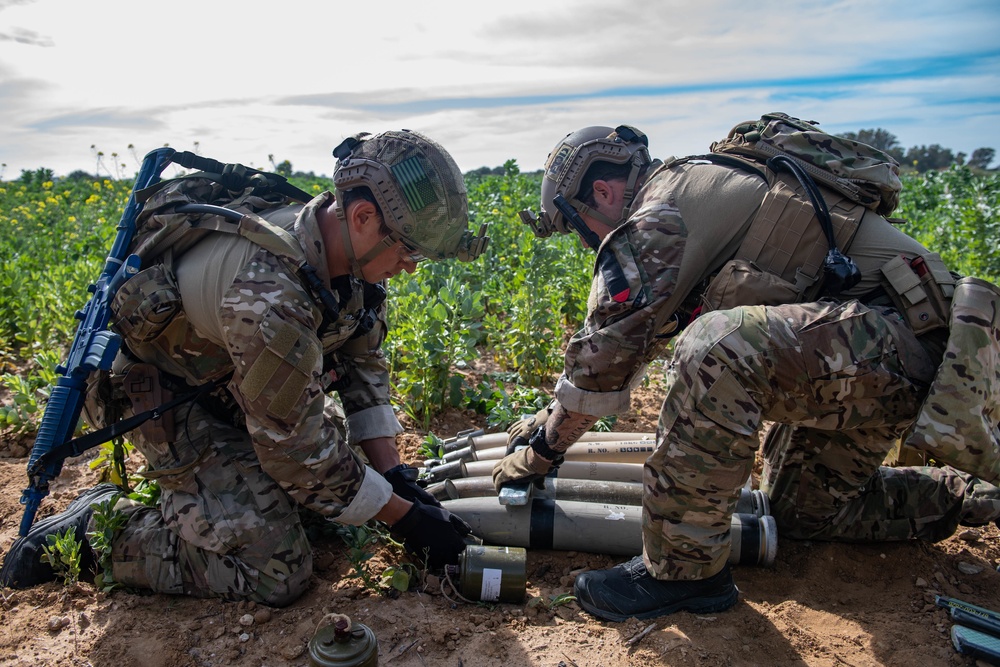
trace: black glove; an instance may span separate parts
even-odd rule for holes
[[[440,507],[440,502],[417,483],[418,470],[406,464],[402,464],[383,473],[384,478],[390,483],[395,494],[411,502],[420,502],[426,505]]]
[[[445,564],[457,564],[459,554],[468,546],[463,538],[472,532],[471,527],[459,517],[440,507],[430,506],[415,500],[412,508],[398,521],[390,527],[390,531],[394,536],[403,541],[406,548],[413,555],[426,560],[428,567],[441,570]]]

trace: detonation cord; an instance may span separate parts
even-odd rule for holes
[[[452,579],[448,567],[445,567],[444,576],[441,581],[440,591],[443,597],[449,601],[453,605],[457,606],[459,604],[450,598],[445,589],[446,582],[451,588],[453,593],[461,600],[470,604],[476,604],[476,602],[466,598],[462,595]]]

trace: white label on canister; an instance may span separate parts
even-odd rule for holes
[[[497,601],[500,595],[502,576],[502,570],[493,568],[483,568],[482,577],[482,582],[480,598],[481,601]]]

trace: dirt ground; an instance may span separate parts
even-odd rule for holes
[[[379,665],[471,667],[615,667],[660,665],[933,666],[977,664],[955,652],[949,640],[950,618],[933,604],[935,592],[1000,610],[1000,531],[991,527],[967,531],[938,544],[908,543],[849,545],[780,540],[774,567],[739,567],[735,571],[741,601],[731,610],[710,617],[681,613],[652,621],[600,622],[571,603],[550,609],[536,601],[571,592],[574,574],[584,569],[610,567],[622,558],[581,552],[530,551],[527,558],[528,597],[523,604],[455,604],[433,587],[405,592],[393,599],[373,594],[352,574],[342,541],[335,536],[314,541],[316,570],[308,593],[288,608],[271,609],[251,604],[123,592],[101,593],[85,582],[68,588],[54,582],[26,591],[0,590],[0,665],[105,665],[119,667],[298,666],[308,664],[307,643],[327,612],[340,612],[371,628],[378,640]],[[18,500],[26,479],[23,443],[0,441],[0,552],[6,553],[15,538],[22,512]],[[84,457],[68,462],[38,516],[57,512],[96,480]],[[652,393],[635,401],[636,411],[620,417],[616,431],[654,431],[658,403]],[[436,419],[430,430],[443,437],[484,421],[480,415],[453,410]],[[420,436],[409,433],[398,440],[405,460],[416,464]]]

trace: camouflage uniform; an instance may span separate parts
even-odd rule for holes
[[[364,300],[362,282],[350,277],[340,295],[341,317],[329,326],[311,294],[281,259],[238,235],[211,234],[178,259],[174,268],[184,309],[152,345],[135,345],[117,360],[111,391],[122,391],[126,372],[138,361],[151,363],[176,384],[176,392],[234,373],[220,400],[184,404],[172,411],[173,435],[153,423],[131,436],[163,489],[160,508],[128,507],[129,521],[113,543],[114,577],[122,583],[161,592],[253,600],[275,605],[288,604],[304,591],[312,569],[310,549],[295,506],[301,505],[337,522],[360,525],[376,514],[392,496],[389,483],[361,461],[350,446],[371,438],[393,436],[402,430],[390,406],[387,368],[380,347],[385,334],[385,305],[380,307],[374,329],[353,339]],[[289,231],[322,281],[331,279],[316,215],[319,208],[329,204],[333,194],[323,193],[308,204],[269,211],[261,216]],[[334,403],[325,390],[335,379],[346,417],[348,437],[339,427]]]
[[[981,523],[1000,516],[1000,489],[955,469],[879,467],[896,440],[914,422],[942,356],[942,336],[917,338],[894,309],[863,302],[879,285],[879,267],[898,254],[926,254],[925,248],[874,213],[867,212],[849,251],[864,277],[842,300],[775,306],[747,306],[702,314],[678,337],[667,373],[667,391],[659,419],[657,448],[644,470],[643,536],[646,565],[661,579],[702,579],[721,571],[728,556],[730,519],[740,488],[750,475],[760,428],[766,420],[777,423],[766,442],[763,487],[768,490],[781,535],[830,540],[940,539],[952,533],[960,520]],[[697,308],[706,280],[734,254],[768,188],[761,178],[725,165],[690,163],[656,169],[638,192],[629,218],[605,239],[599,252],[585,326],[568,344],[564,374],[557,383],[556,398],[569,411],[601,417],[629,409],[631,387],[643,379],[645,363],[658,356],[675,327],[674,313],[683,321]]]

